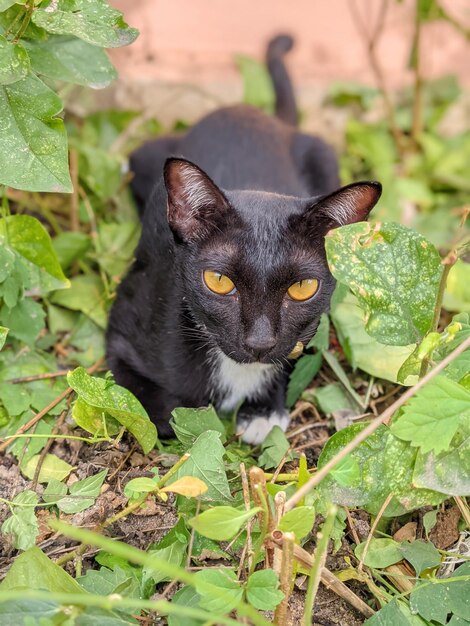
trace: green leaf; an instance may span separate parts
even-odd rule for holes
[[[118,156],[103,149],[81,143],[76,146],[79,152],[79,167],[80,175],[88,187],[99,199],[104,200],[108,199],[115,195],[122,183],[122,163]],[[110,254],[104,256],[103,262],[113,274],[124,271],[132,257],[128,255],[132,239],[126,242],[126,233],[122,234],[118,232],[123,229],[129,231],[133,240],[138,239],[139,225],[135,223],[128,223],[127,227],[122,228],[122,224],[101,225],[99,229],[102,233],[107,230],[115,232],[115,245],[120,246],[116,239],[120,239],[122,243],[127,243],[127,253],[123,244],[120,251],[118,247],[117,259],[118,267],[112,270]],[[102,234],[96,244],[102,245]],[[126,263],[123,264],[122,253],[126,258]]]
[[[284,514],[278,524],[277,528],[285,532],[293,532],[295,535],[298,542],[309,534],[313,527],[315,519],[315,509],[311,506],[299,506]]]
[[[330,474],[338,484],[344,487],[351,486],[358,483],[361,471],[357,459],[349,455],[343,459],[331,470]]]
[[[15,4],[25,4],[26,0],[0,0],[0,12],[4,12]]]
[[[275,95],[271,79],[264,63],[245,55],[237,55],[235,60],[242,75],[244,86],[243,102],[258,107],[269,113],[274,113],[274,107]]]
[[[35,76],[30,74],[23,79],[12,84],[0,87],[0,109],[2,113],[2,124],[0,128],[0,183],[18,189],[32,191],[61,192],[71,193],[72,189],[68,166],[67,141],[63,121],[57,116],[62,109],[62,103],[57,95]]]
[[[68,490],[67,485],[60,481],[55,478],[51,478],[46,487],[43,493],[42,498],[44,502],[49,503],[55,503],[61,500],[66,495]]]
[[[84,368],[78,368],[72,372],[69,372],[67,376],[68,383],[76,392],[83,402],[107,413],[113,417],[133,434],[145,453],[149,452],[154,446],[157,440],[157,432],[155,426],[150,420],[144,408],[131,392],[118,385],[102,379],[90,376]]]
[[[95,503],[96,498],[100,493],[101,487],[106,477],[108,470],[103,470],[96,474],[76,482],[69,487],[69,495],[61,498],[57,504],[59,510],[67,514],[71,514],[83,511],[91,506]]]
[[[110,276],[118,279],[126,272],[132,259],[139,240],[140,232],[140,225],[135,222],[125,222],[123,223],[101,223],[98,228],[98,261],[102,269]],[[96,167],[100,165],[100,171],[105,170],[102,175],[107,177],[108,186],[110,176],[101,163],[93,159],[90,164],[94,170],[96,177]],[[119,160],[115,165],[117,186],[121,185],[122,178],[121,171],[121,164]],[[108,198],[115,192],[111,189],[104,189],[104,193]],[[88,184],[91,182],[87,179]]]
[[[2,349],[5,343],[9,330],[9,329],[2,326],[0,326],[0,350]]]
[[[30,407],[31,397],[26,387],[22,385],[15,385],[11,383],[0,383],[0,400],[10,416],[16,416],[24,412]]]
[[[316,332],[314,336],[310,341],[307,346],[307,348],[315,348],[320,351],[327,350],[329,346],[329,338],[330,324],[328,315],[325,313],[323,313],[320,318],[320,322]]]
[[[44,483],[48,482],[53,478],[60,481],[66,478],[74,468],[69,464],[53,454],[46,454],[42,462],[38,477],[38,483]],[[21,468],[24,475],[33,480],[38,463],[40,459],[40,455],[35,455]]]
[[[43,8],[37,8],[32,15],[32,21],[38,26],[51,33],[57,34],[72,35],[81,39],[95,46],[110,48],[124,46],[133,42],[138,37],[138,31],[133,28],[129,28],[123,19],[121,12],[112,8],[103,0],[95,0],[91,2],[87,0],[59,0]]]
[[[417,454],[413,478],[413,482],[417,487],[431,489],[449,496],[470,496],[470,434],[467,428],[467,433],[460,433],[452,440],[450,449],[437,454],[433,451],[424,454],[420,449]]]
[[[34,546],[35,541],[39,531],[34,505],[38,505],[38,498],[36,493],[30,490],[25,490],[18,494],[12,501],[11,509],[12,513],[3,523],[1,527],[1,533],[12,536],[12,543],[13,547],[19,550],[27,550]],[[0,585],[0,590],[5,590],[5,582],[10,579],[10,574],[17,563],[22,557],[20,556],[12,565],[6,578]],[[28,505],[26,506],[17,506],[19,505]],[[9,588],[7,583],[6,588]]]
[[[172,543],[160,549],[153,550],[149,550],[148,554],[156,556],[166,562],[182,567],[186,560],[187,548],[187,539],[184,543],[176,539]],[[151,569],[144,567],[143,570],[143,582],[151,580],[156,584],[162,582],[171,580],[171,576],[164,572],[155,568]]]
[[[0,319],[9,329],[11,336],[21,340],[29,346],[33,346],[38,335],[44,326],[45,312],[40,304],[29,298],[25,298],[18,303],[13,309],[10,309],[4,304],[0,311]]]
[[[372,617],[367,620],[364,624],[364,626],[429,626],[427,622],[423,621],[419,616],[412,614],[408,606],[405,602],[393,599]]]
[[[53,303],[75,311],[81,311],[100,327],[104,329],[107,323],[107,315],[104,297],[104,286],[99,276],[94,274],[85,276],[77,276],[70,281],[70,289],[54,293],[50,300]]]
[[[419,540],[411,542],[402,542],[399,549],[402,555],[414,568],[417,576],[420,576],[423,571],[429,568],[433,568],[437,566],[441,563],[441,557],[439,552],[432,543]]]
[[[3,35],[0,35],[0,84],[8,84],[13,83],[23,78],[28,74],[30,67],[30,60],[28,54],[25,49],[21,44],[9,42]]]
[[[223,459],[225,451],[220,439],[220,432],[209,430],[200,435],[189,450],[190,457],[181,467],[175,476],[174,481],[184,476],[191,476],[199,478],[208,486],[208,491],[201,496],[201,501],[208,502],[226,502],[232,500],[229,486]],[[172,480],[167,486],[171,485]]]
[[[78,397],[75,402],[72,409],[72,415],[76,423],[79,427],[96,436],[104,436],[105,432],[110,436],[118,434],[121,428],[120,423],[109,414],[101,408],[94,407]]]
[[[466,312],[470,312],[470,263],[466,263],[459,259],[450,271],[447,280],[443,303],[445,309],[449,311]]]
[[[54,626],[57,619],[64,617],[62,607],[55,602],[43,600],[20,599],[16,600],[9,600],[0,604],[0,626],[10,626],[14,624],[16,626],[36,626],[37,624],[47,626]]]
[[[224,443],[226,439],[224,426],[213,407],[196,409],[188,408],[177,408],[172,411],[172,417],[171,424],[176,436],[183,445],[187,447],[193,444],[200,435],[209,430],[219,432],[221,440]]]
[[[410,608],[415,613],[419,613],[424,619],[438,622],[441,624],[446,624],[448,614],[452,612],[454,615],[466,619],[470,614],[470,596],[468,593],[470,582],[470,566],[468,561],[455,570],[451,576],[444,580],[428,580],[418,583],[414,588],[410,597]],[[455,577],[467,576],[467,580],[453,580]]]
[[[4,591],[22,588],[47,590],[51,592],[79,594],[84,594],[86,593],[80,585],[68,574],[59,566],[52,561],[37,547],[31,547],[14,561],[9,570],[4,580],[0,585],[0,590]]]
[[[355,459],[360,470],[358,478],[347,485],[342,485],[331,475],[327,476],[320,485],[320,491],[325,497],[337,504],[349,506],[360,506],[374,515],[378,513],[388,495],[393,492],[393,497],[385,512],[386,517],[397,516],[425,505],[437,504],[444,499],[444,496],[430,490],[416,488],[413,483],[413,473],[417,450],[393,435],[388,427],[381,426],[348,456]],[[366,424],[355,424],[335,433],[326,444],[319,458],[318,466],[319,470],[364,428]]]
[[[430,329],[442,269],[440,256],[435,247],[419,234],[403,226],[394,223],[374,224],[363,222],[341,227],[330,232],[324,240],[330,269],[337,280],[348,285],[366,312],[366,330],[374,338],[384,344],[405,346],[419,341]]]
[[[262,453],[257,461],[259,465],[267,469],[277,467],[284,457],[289,449],[290,445],[282,429],[278,426],[274,426],[269,433],[261,445]]]
[[[345,390],[343,386],[339,383],[331,383],[322,387],[318,387],[313,390],[313,397],[321,412],[327,415],[331,415],[346,410],[350,413],[356,413],[357,415],[358,409],[357,404]]]
[[[77,577],[77,581],[83,589],[90,593],[107,596],[114,593],[118,593],[126,597],[139,598],[139,591],[137,579],[118,567],[112,570],[102,566],[99,570],[95,570],[89,569],[84,576]],[[130,612],[135,613],[135,609],[126,609],[119,607],[120,611]]]
[[[269,610],[274,610],[279,603],[283,600],[284,594],[278,589],[279,581],[275,572],[271,569],[264,569],[252,573],[249,577],[246,586],[246,594],[248,602],[257,609],[262,611]]]
[[[200,534],[213,540],[222,541],[232,539],[247,521],[260,510],[258,507],[248,510],[239,510],[232,507],[224,506],[219,506],[208,510],[189,520],[189,524]]]
[[[152,546],[148,553],[155,556],[162,561],[172,563],[181,567],[186,560],[187,548],[190,535],[186,528],[184,520],[180,518],[177,523],[156,545]],[[157,584],[161,582],[171,580],[167,573],[157,568],[152,568],[144,567],[142,573],[143,583],[150,580]]]
[[[55,252],[52,242],[48,233],[38,219],[28,215],[15,215],[4,218],[0,222],[0,235],[4,237],[10,247],[32,264],[38,267],[40,271],[49,275],[56,279],[59,284],[54,288],[64,287],[68,287],[70,283],[63,273],[61,266]]]
[[[129,481],[125,486],[124,490],[124,494],[127,498],[131,498],[139,495],[145,493],[155,492],[158,488],[157,483],[150,478],[146,477],[139,477]]]
[[[82,258],[83,256],[91,246],[91,240],[90,236],[84,233],[76,231],[69,231],[67,232],[63,232],[58,235],[52,240],[52,244],[62,269],[65,270],[76,260]]]
[[[320,351],[312,355],[303,355],[296,363],[293,371],[291,374],[288,386],[286,403],[289,408],[293,406],[304,390],[308,386],[320,369],[322,362],[322,355]]]
[[[98,89],[108,86],[117,76],[116,71],[103,50],[82,40],[65,36],[52,36],[45,41],[24,40],[23,44],[30,54],[32,68],[34,72],[52,79],[90,87]]]
[[[227,614],[235,608],[243,598],[243,591],[235,574],[232,570],[224,569],[205,569],[195,574],[196,582],[196,590],[201,597],[199,606],[211,612]],[[206,587],[201,588],[197,583],[199,580],[212,586],[212,594]],[[223,592],[223,596],[219,598],[220,592]]]
[[[436,453],[448,450],[452,439],[459,428],[459,424],[470,418],[470,392],[457,383],[443,376],[437,376],[414,396],[405,406],[401,415],[392,425],[391,429],[394,435],[420,448],[423,454],[432,450]]]
[[[433,358],[436,362],[440,362],[466,339],[470,336],[470,313],[462,313],[453,317],[452,321],[445,329],[443,334],[449,334],[448,340],[439,346],[433,353]],[[450,363],[443,372],[444,375],[457,382],[470,371],[470,349],[467,349]]]
[[[437,515],[438,511],[436,510],[432,510],[427,512],[423,515],[423,526],[425,530],[426,536],[427,537],[428,537],[431,530],[435,527],[437,520]]]
[[[380,343],[366,332],[364,325],[364,314],[358,304],[357,299],[349,292],[342,301],[332,308],[331,315],[339,340],[348,359],[352,366],[378,378],[382,378],[396,383],[398,379],[398,372],[401,366],[415,348],[415,344],[404,346],[393,346]]]
[[[368,550],[364,560],[364,564],[369,567],[381,569],[401,561],[403,558],[400,548],[400,544],[392,539],[386,538],[372,538],[369,544]],[[355,549],[354,553],[357,558],[361,559],[363,555],[366,543],[367,542],[361,542]]]
[[[199,608],[200,596],[193,587],[185,586],[177,591],[171,600],[172,604],[189,608]],[[174,614],[167,616],[168,626],[199,626],[205,622],[191,617]]]

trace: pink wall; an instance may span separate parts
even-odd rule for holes
[[[214,83],[238,80],[233,61],[234,54],[238,52],[261,57],[266,41],[272,34],[282,31],[291,32],[296,38],[297,44],[288,61],[297,84],[325,85],[335,80],[351,80],[374,83],[363,44],[352,16],[351,5],[355,5],[369,24],[373,24],[382,6],[382,0],[236,0],[232,2],[225,0],[111,0],[112,4],[121,10],[130,24],[140,29],[141,35],[131,47],[112,51],[111,55],[123,80],[141,82]],[[431,23],[425,29],[423,40],[426,53],[425,72],[427,76],[439,76],[448,72],[457,73],[464,85],[470,86],[470,44],[449,24]],[[390,87],[402,86],[411,80],[406,68],[413,25],[413,0],[405,0],[401,3],[390,0],[384,35],[379,50]],[[470,0],[446,0],[443,4],[470,28]]]

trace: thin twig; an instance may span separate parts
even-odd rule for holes
[[[460,354],[470,346],[470,337],[468,337],[454,350],[422,378],[418,382],[415,386],[410,388],[405,392],[377,418],[372,421],[337,454],[310,478],[308,482],[297,490],[297,492],[286,502],[286,511],[291,510],[308,493],[324,479],[337,464],[365,440],[383,424],[387,422],[394,414],[397,410],[411,398],[424,386],[433,378],[444,369]]]
[[[354,519],[353,519],[349,510],[348,507],[343,507],[346,513],[347,518],[349,527],[355,543],[356,543],[357,546],[361,542],[359,537],[354,523]]]
[[[188,545],[188,548],[186,566],[188,569],[191,565],[192,553],[194,543],[195,535],[195,528],[193,527],[192,526],[190,538]],[[197,500],[197,505],[195,515],[196,518],[199,514],[201,505],[200,497]]]
[[[32,482],[31,489],[35,492],[37,485],[40,471],[44,462],[45,457],[48,452],[54,441],[53,437],[58,433],[58,431],[62,425],[68,412],[68,407],[60,415],[51,433],[50,437],[47,441],[44,447],[41,451],[35,470]]]
[[[382,0],[378,14],[378,18],[373,29],[369,32],[364,22],[363,17],[356,4],[356,0],[352,0],[348,5],[353,19],[359,32],[365,41],[370,64],[376,78],[377,83],[382,96],[390,129],[399,153],[402,154],[404,149],[404,139],[401,131],[397,124],[394,107],[386,83],[385,74],[380,63],[377,47],[384,28],[389,5],[389,0]]]
[[[374,615],[374,610],[370,607],[333,574],[327,568],[323,567],[321,571],[321,582],[326,588],[331,590],[350,604],[366,617],[370,617]],[[299,545],[294,545],[294,557],[304,568],[310,570],[314,561],[311,555]],[[282,547],[284,534],[281,530],[275,530],[272,535],[273,543]]]
[[[311,567],[304,608],[303,621],[304,626],[311,626],[315,600],[321,578],[322,571],[325,564],[329,540],[332,530],[337,510],[336,506],[331,504],[325,521],[320,532],[317,533],[317,544],[313,558]]]
[[[365,544],[363,552],[358,565],[358,571],[362,573],[364,561],[368,551],[370,543],[373,537],[375,531],[379,522],[383,515],[394,494],[390,493],[385,500],[380,509],[372,525]]]
[[[47,413],[64,399],[68,397],[73,390],[69,387],[60,394],[43,409],[38,413],[31,418],[28,422],[21,426],[14,435],[8,437],[0,446],[0,452],[3,452],[11,443],[17,439],[19,435],[23,434],[31,428],[44,417]]]
[[[245,508],[248,512],[250,509],[250,496],[249,485],[245,467],[245,463],[240,463],[240,473],[242,485]],[[252,562],[252,538],[251,534],[252,522],[253,518],[248,521],[247,527],[247,539],[246,543],[247,549],[247,556],[248,570],[251,570]]]
[[[53,372],[51,372],[34,375],[22,377],[7,379],[5,382],[12,384],[20,384],[32,382],[40,380],[45,380],[57,378],[66,376],[70,370],[70,369]],[[99,368],[94,371],[96,372],[101,371],[106,371],[106,368]]]

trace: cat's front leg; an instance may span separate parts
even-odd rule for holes
[[[269,389],[270,393],[265,397],[254,402],[250,401],[245,402],[240,409],[237,416],[237,433],[240,433],[242,440],[253,445],[261,444],[265,439],[274,426],[278,426],[286,433],[290,420],[289,414],[285,406],[285,381],[278,383],[275,388]]]

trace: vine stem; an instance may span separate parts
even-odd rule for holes
[[[387,422],[399,408],[411,398],[424,386],[458,356],[470,346],[470,337],[467,337],[462,343],[445,358],[422,378],[418,382],[415,386],[410,388],[382,413],[379,417],[372,421],[355,437],[336,455],[311,477],[286,503],[285,511],[287,512],[296,506],[300,500],[322,481],[337,464],[364,441],[383,424]]]
[[[34,10],[34,0],[29,0],[26,5],[26,12],[20,27],[12,42],[13,44],[17,43],[21,39],[25,32],[31,20],[32,14]]]
[[[443,259],[442,263],[444,267],[441,276],[438,289],[432,322],[429,332],[435,332],[437,331],[440,318],[447,281],[450,271],[456,262],[458,257],[454,250],[452,251]],[[421,379],[426,373],[428,369],[430,360],[429,355],[424,357],[421,366],[419,375]]]

